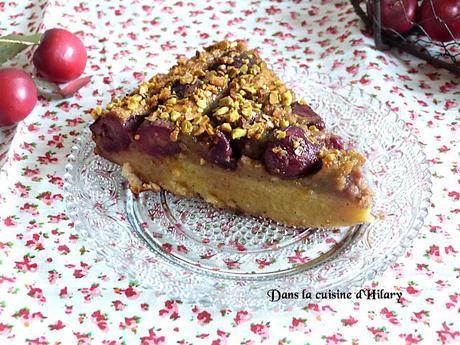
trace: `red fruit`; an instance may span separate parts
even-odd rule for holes
[[[317,127],[317,128],[321,130],[325,128],[325,124],[322,118],[317,114],[306,104],[301,104],[297,102],[292,102],[291,107],[293,113],[301,116],[304,120],[306,125],[310,126],[313,125]]]
[[[179,144],[171,139],[171,134],[173,130],[170,123],[168,123],[162,120],[157,120],[153,122],[145,120],[137,129],[135,137],[137,137],[136,143],[141,150],[146,153],[158,157],[163,157],[180,153],[181,151]]]
[[[321,145],[314,143],[307,138],[303,129],[296,126],[290,126],[283,130],[287,134],[281,139],[275,138],[268,144],[264,154],[264,160],[266,168],[271,174],[287,179],[300,177],[316,171],[321,167],[321,162],[319,157],[319,153],[321,149]]]
[[[381,25],[384,30],[391,30],[401,34],[405,33],[411,29],[416,18],[417,4],[417,0],[380,0],[381,21]],[[374,0],[367,0],[367,11],[368,15],[371,19],[374,18]]]
[[[4,69],[0,69],[0,88],[1,92],[0,101],[0,126],[7,126],[12,125],[24,119],[33,109],[37,100],[37,90],[34,82],[30,75],[23,71],[15,68],[6,68]]]
[[[423,28],[429,37],[434,41],[447,42],[460,38],[460,0],[424,0],[421,6],[418,17],[418,22]]]
[[[210,155],[209,160],[213,163],[224,168],[231,169],[231,170],[236,169],[236,162],[233,156],[233,151],[231,147],[230,142],[226,136],[222,132],[218,131],[212,139],[212,147],[210,150]]]
[[[40,75],[50,81],[57,82],[67,82],[77,78],[82,74],[85,68],[87,59],[86,49],[80,39],[69,31],[62,29],[50,29],[45,32],[40,43],[33,56],[33,62]]]
[[[120,121],[120,120],[114,113],[110,113],[98,118],[94,123],[90,125],[90,129],[95,136],[97,141],[99,145],[102,149],[104,153],[119,152],[127,149],[131,141],[130,134]]]

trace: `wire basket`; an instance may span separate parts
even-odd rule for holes
[[[432,40],[422,25],[425,22],[409,20],[408,12],[404,5],[404,0],[394,0],[401,6],[407,21],[412,24],[412,28],[407,32],[403,34],[382,25],[380,0],[370,0],[369,6],[373,6],[373,17],[369,16],[366,12],[366,0],[350,0],[356,12],[368,27],[372,29],[376,47],[380,50],[388,49],[390,47],[396,47],[406,52],[425,60],[435,66],[444,68],[454,73],[460,75],[460,40],[455,38],[447,23],[441,20],[437,14],[433,5],[433,0],[423,0],[429,2],[434,14],[434,16],[425,21],[436,21],[436,24],[444,25],[452,39],[450,42],[439,42]],[[420,0],[418,5],[420,6]]]

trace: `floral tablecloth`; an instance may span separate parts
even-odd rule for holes
[[[460,241],[460,78],[444,70],[439,70],[409,55],[376,51],[371,38],[347,1],[334,0],[222,1],[161,0],[93,1],[0,1],[0,35],[15,32],[27,33],[54,27],[64,27],[80,36],[88,49],[89,58],[85,74],[93,76],[92,83],[67,100],[41,99],[32,114],[18,127],[7,152],[6,147],[14,132],[2,130],[2,167],[0,175],[0,344],[259,344],[369,344],[375,342],[394,344],[460,343]],[[63,177],[66,158],[75,139],[91,120],[88,110],[130,89],[142,79],[170,66],[179,54],[191,55],[197,48],[223,38],[247,40],[250,46],[259,47],[263,56],[276,65],[294,65],[325,73],[353,84],[374,95],[400,115],[418,138],[426,153],[431,167],[434,194],[427,219],[412,247],[387,270],[364,286],[402,292],[400,303],[395,300],[329,300],[286,311],[265,313],[231,308],[215,309],[198,305],[191,305],[167,297],[159,298],[122,276],[117,275],[86,246],[66,214],[63,197]],[[21,66],[32,73],[29,50],[7,64]]]

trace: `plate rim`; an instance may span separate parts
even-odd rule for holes
[[[390,247],[381,262],[373,262],[369,264],[368,268],[365,272],[361,271],[346,281],[349,290],[362,287],[365,282],[374,279],[378,272],[383,272],[400,257],[405,253],[419,233],[425,221],[433,193],[432,189],[433,185],[425,151],[411,128],[407,127],[398,114],[388,107],[386,114],[380,116],[393,116],[396,125],[401,131],[402,137],[412,139],[416,144],[417,157],[413,157],[420,167],[420,180],[427,187],[422,190],[417,215],[412,221],[412,225],[400,242]],[[81,223],[78,219],[72,203],[72,172],[77,158],[86,137],[85,132],[89,135],[89,129],[87,125],[76,139],[70,150],[65,168],[64,181],[64,200],[66,209],[75,225],[75,230],[80,234],[84,233]],[[341,79],[333,80],[330,75],[319,72],[312,72],[304,68],[301,72],[309,79],[314,79],[314,81],[345,93],[346,94],[336,93],[349,103],[347,98],[358,91],[360,99],[364,98],[372,103],[377,103],[378,109],[385,109],[386,105],[376,97],[357,86],[350,83],[346,83]],[[108,261],[99,251],[95,250],[96,254],[103,257],[105,263],[118,274],[122,274],[113,262]],[[285,74],[287,70],[292,70],[297,74],[301,71],[299,67],[274,68],[275,73],[281,69]],[[274,307],[298,305],[294,299],[294,304],[287,301],[269,306]],[[226,280],[222,276],[213,278],[200,272],[194,272],[208,279]],[[319,299],[314,298],[301,300],[302,304],[321,301]],[[176,269],[183,269],[183,267],[175,267],[169,263],[163,262]],[[86,237],[84,241],[94,242],[94,239]],[[196,297],[191,299],[190,303],[196,302],[198,298]],[[310,268],[292,274],[301,274]],[[129,230],[140,240],[135,231]],[[268,279],[273,281],[275,286],[277,280]],[[181,299],[187,301],[187,297]],[[210,302],[214,304],[215,300]]]

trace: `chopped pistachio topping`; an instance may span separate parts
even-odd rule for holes
[[[96,106],[91,112],[92,117],[95,119],[97,119],[102,113],[102,108],[100,106]]]
[[[197,69],[194,73],[194,75],[198,77],[202,77],[206,75],[206,73],[201,69]]]
[[[283,119],[280,120],[280,127],[283,128],[288,127],[289,125],[289,121],[283,118]]]
[[[252,108],[249,104],[249,106],[243,108],[241,111],[243,115],[246,119],[250,119],[252,114]]]
[[[227,72],[229,76],[229,77],[233,78],[237,76],[239,72],[239,70],[233,66],[230,66],[227,70]]]
[[[246,136],[247,130],[245,129],[240,128],[236,128],[232,130],[232,139],[238,139],[243,137]]]
[[[186,134],[190,134],[193,126],[191,122],[187,120],[186,120],[182,122],[181,126],[182,132]]]
[[[134,110],[138,108],[140,104],[138,103],[140,102],[138,102],[131,98],[131,99],[128,100],[128,102],[127,106],[129,110]]]
[[[220,102],[222,105],[232,107],[234,103],[233,99],[231,98],[233,97],[228,96],[223,98],[222,98]]]
[[[96,118],[110,110],[115,112],[125,119],[134,114],[145,116],[150,122],[159,119],[171,121],[175,126],[170,137],[177,139],[179,133],[196,136],[203,134],[214,135],[217,129],[230,135],[234,140],[244,137],[260,139],[268,132],[275,130],[274,134],[280,139],[287,134],[280,130],[291,125],[298,125],[311,132],[319,130],[313,126],[307,128],[291,112],[291,106],[295,95],[276,76],[258,56],[257,52],[248,50],[243,43],[231,43],[224,41],[204,49],[190,59],[181,58],[175,66],[171,68],[168,74],[160,74],[143,83],[132,93],[120,99],[113,99],[104,111],[97,106],[91,113]]]
[[[203,99],[198,99],[196,102],[197,106],[202,109],[206,108],[206,104],[207,105],[205,100]]]
[[[202,123],[204,121],[205,117],[206,116],[199,116],[192,120],[193,125],[198,125]]]
[[[221,115],[222,115],[228,112],[229,110],[229,108],[225,106],[222,107],[217,109],[214,114],[218,116]]]
[[[167,120],[168,118],[169,120],[170,115],[169,117],[169,113],[165,112],[161,112],[158,117],[161,119]]]
[[[183,84],[188,84],[192,83],[193,79],[194,79],[193,75],[188,72],[186,73],[182,76],[180,78],[180,83]]]
[[[177,102],[177,98],[173,97],[171,98],[169,98],[165,103],[169,105],[175,105]]]
[[[245,85],[241,87],[243,88],[242,89],[251,94],[252,95],[256,93],[256,90],[254,86],[249,85]]]
[[[284,139],[286,136],[286,132],[284,131],[277,130],[276,133],[276,138],[279,139]]]
[[[270,91],[269,102],[272,105],[278,104],[279,102],[279,95],[277,91],[272,91],[271,93]]]
[[[231,123],[237,122],[240,117],[240,116],[237,110],[232,110],[234,111],[229,112],[227,117],[227,121]]]
[[[336,159],[336,155],[332,153],[328,153],[325,158],[325,160],[332,161],[334,161]]]
[[[282,102],[284,106],[290,106],[292,102],[292,94],[289,90],[284,93],[283,92],[282,98]]]
[[[230,133],[232,130],[232,128],[230,124],[226,122],[226,123],[221,124],[220,129],[224,132]]]
[[[145,95],[148,91],[148,85],[144,83],[139,87],[139,94],[141,95]]]
[[[170,115],[170,117],[171,121],[175,122],[176,121],[180,118],[181,114],[177,111],[175,111],[173,110]]]
[[[260,73],[261,70],[259,66],[255,64],[255,65],[252,66],[250,70],[250,73],[253,75],[258,75],[256,74]]]

